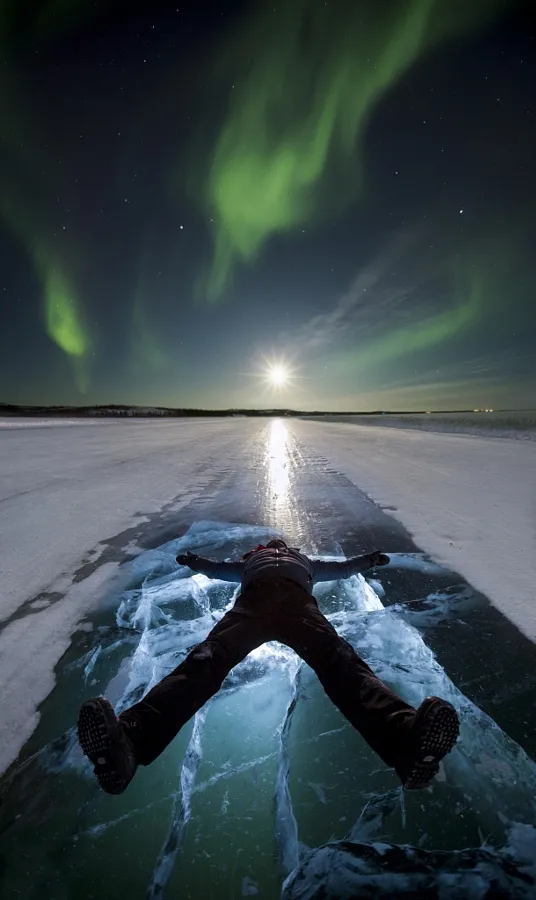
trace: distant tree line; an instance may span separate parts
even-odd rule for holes
[[[253,417],[272,416],[339,417],[389,415],[414,415],[476,412],[472,410],[443,410],[439,411],[417,410],[393,411],[383,410],[339,412],[335,411],[305,411],[290,409],[230,409],[220,410],[192,408],[144,407],[111,404],[105,405],[74,407],[76,406],[23,406],[11,404],[0,404],[0,416],[22,416],[29,417],[38,416],[61,417],[117,417],[121,418],[148,417],[188,418],[193,417]]]

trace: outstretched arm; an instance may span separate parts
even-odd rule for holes
[[[389,564],[389,556],[378,551],[373,551],[372,553],[354,557],[348,559],[343,561],[328,561],[316,560],[312,561],[313,569],[313,583],[336,580],[346,578],[359,573],[364,572],[374,567]]]
[[[188,566],[192,571],[201,573],[212,578],[233,582],[241,582],[244,566],[244,562],[221,562],[208,559],[199,556],[188,551],[186,554],[179,554],[176,559],[180,566]]]

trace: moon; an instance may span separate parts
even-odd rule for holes
[[[289,382],[290,373],[283,364],[274,364],[267,370],[267,379],[272,386],[276,388],[282,388]]]

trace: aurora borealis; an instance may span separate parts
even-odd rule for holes
[[[2,323],[0,334],[0,401],[45,404],[120,403],[214,407],[274,405],[323,409],[534,407],[536,372],[534,349],[536,266],[532,244],[536,223],[536,23],[530,4],[513,0],[355,0],[291,0],[283,5],[219,2],[209,16],[195,4],[14,0],[0,0],[0,47],[4,63],[0,102],[0,231]],[[297,376],[273,391],[259,377],[264,358],[287,364]]]
[[[212,289],[216,294],[223,289],[234,258],[253,259],[266,239],[279,232],[291,232],[322,214],[325,204],[326,182],[342,166],[347,187],[339,205],[348,205],[348,196],[364,176],[360,175],[363,132],[369,117],[384,93],[397,83],[409,67],[440,40],[479,21],[478,13],[491,16],[495,5],[486,0],[459,7],[458,16],[445,15],[448,6],[441,0],[414,0],[382,4],[312,3],[307,0],[294,0],[275,17],[270,7],[255,25],[254,51],[249,73],[233,93],[230,111],[217,141],[210,179],[210,196],[216,216],[215,263]]]

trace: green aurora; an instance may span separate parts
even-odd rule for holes
[[[347,378],[373,372],[376,367],[381,366],[387,362],[431,348],[450,340],[475,324],[485,309],[483,283],[483,279],[475,274],[468,282],[467,299],[456,302],[449,308],[433,315],[426,316],[419,322],[410,326],[395,329],[385,335],[367,342],[365,346],[347,353],[338,353],[332,364],[337,369]]]
[[[214,227],[214,261],[207,292],[213,299],[221,295],[237,261],[253,261],[265,242],[273,235],[293,231],[322,218],[322,211],[336,200],[340,208],[349,205],[364,186],[363,139],[368,120],[381,99],[421,57],[440,42],[488,22],[507,5],[507,0],[472,0],[471,4],[457,0],[385,0],[380,4],[292,0],[274,15],[270,4],[244,32],[242,50],[250,61],[249,70],[232,88],[228,115],[217,141],[209,178],[209,200]]]
[[[79,293],[73,279],[66,274],[72,263],[67,251],[79,257],[79,249],[65,242],[62,252],[49,237],[54,216],[53,205],[45,190],[55,181],[47,168],[46,138],[34,132],[24,116],[22,99],[27,89],[18,72],[15,49],[19,45],[26,46],[77,27],[88,16],[94,14],[94,5],[88,0],[53,0],[22,10],[17,0],[3,0],[0,4],[0,48],[4,57],[5,67],[0,94],[0,116],[9,125],[3,132],[3,152],[0,182],[0,214],[4,224],[25,248],[42,287],[44,327],[49,338],[72,359],[75,376],[79,389],[84,391],[88,381],[88,355],[92,346]],[[37,180],[35,161],[37,154],[44,169]]]

